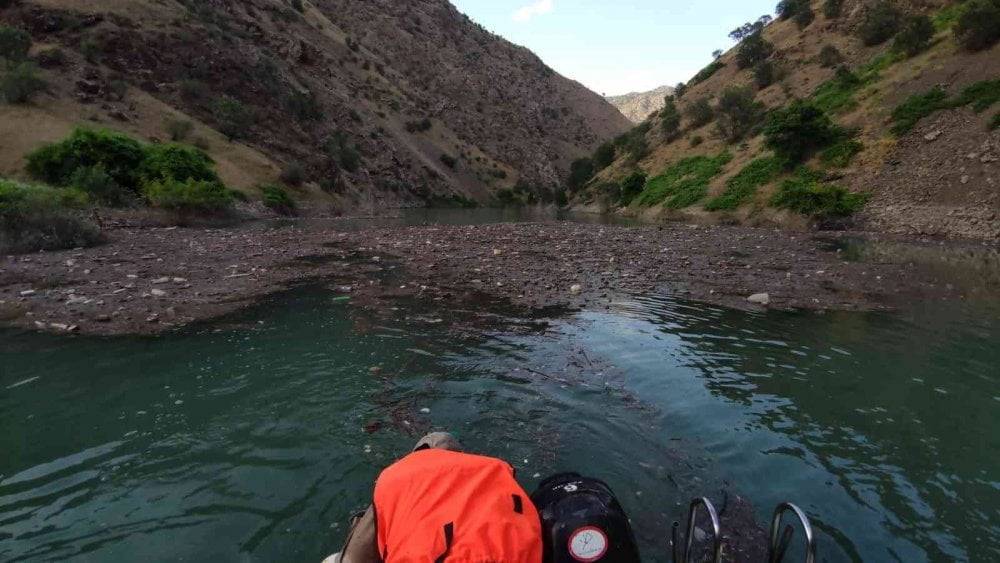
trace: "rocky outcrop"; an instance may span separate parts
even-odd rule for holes
[[[664,107],[666,97],[674,93],[674,88],[669,86],[663,86],[647,92],[635,92],[618,96],[610,96],[605,98],[633,123],[640,123],[646,119],[654,112],[658,111]]]

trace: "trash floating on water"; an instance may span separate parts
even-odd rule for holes
[[[15,383],[5,388],[8,389],[13,389],[25,385],[29,384],[40,379],[40,376],[35,376]]]

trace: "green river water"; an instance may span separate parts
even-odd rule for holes
[[[750,498],[763,521],[777,502],[790,500],[805,508],[819,530],[821,561],[994,561],[1000,558],[1000,317],[996,274],[976,255],[957,266],[920,250],[914,257],[944,271],[962,270],[981,297],[962,302],[918,303],[894,313],[750,313],[691,303],[666,295],[621,295],[608,311],[547,311],[526,319],[495,300],[462,307],[402,300],[377,309],[339,303],[324,284],[299,287],[237,314],[155,338],[88,338],[0,331],[0,561],[318,561],[340,547],[349,514],[365,506],[375,477],[429,428],[451,430],[469,449],[509,460],[529,492],[542,476],[564,470],[578,470],[610,482],[635,522],[646,561],[667,561],[670,524],[696,494],[723,502],[722,489]]]

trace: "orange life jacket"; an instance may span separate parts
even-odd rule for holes
[[[386,563],[541,563],[542,547],[540,518],[529,497],[517,483],[511,465],[497,459],[437,449],[427,449],[413,453],[383,471],[376,483],[374,496],[379,554]]]

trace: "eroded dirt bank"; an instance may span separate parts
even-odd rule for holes
[[[599,226],[570,223],[521,223],[496,225],[401,227],[352,232],[310,227],[211,229],[123,229],[110,232],[108,244],[89,249],[4,257],[0,263],[0,321],[27,329],[98,334],[151,334],[236,310],[259,298],[302,281],[318,279],[330,282],[331,298],[369,299],[387,295],[411,295],[442,301],[483,293],[511,299],[514,304],[530,307],[562,305],[602,308],[620,292],[672,291],[696,300],[738,307],[764,307],[747,301],[750,295],[768,293],[770,308],[839,310],[891,308],[915,299],[960,297],[959,291],[902,263],[883,258],[878,263],[848,262],[825,241],[808,234],[729,227],[656,226],[644,227]]]

